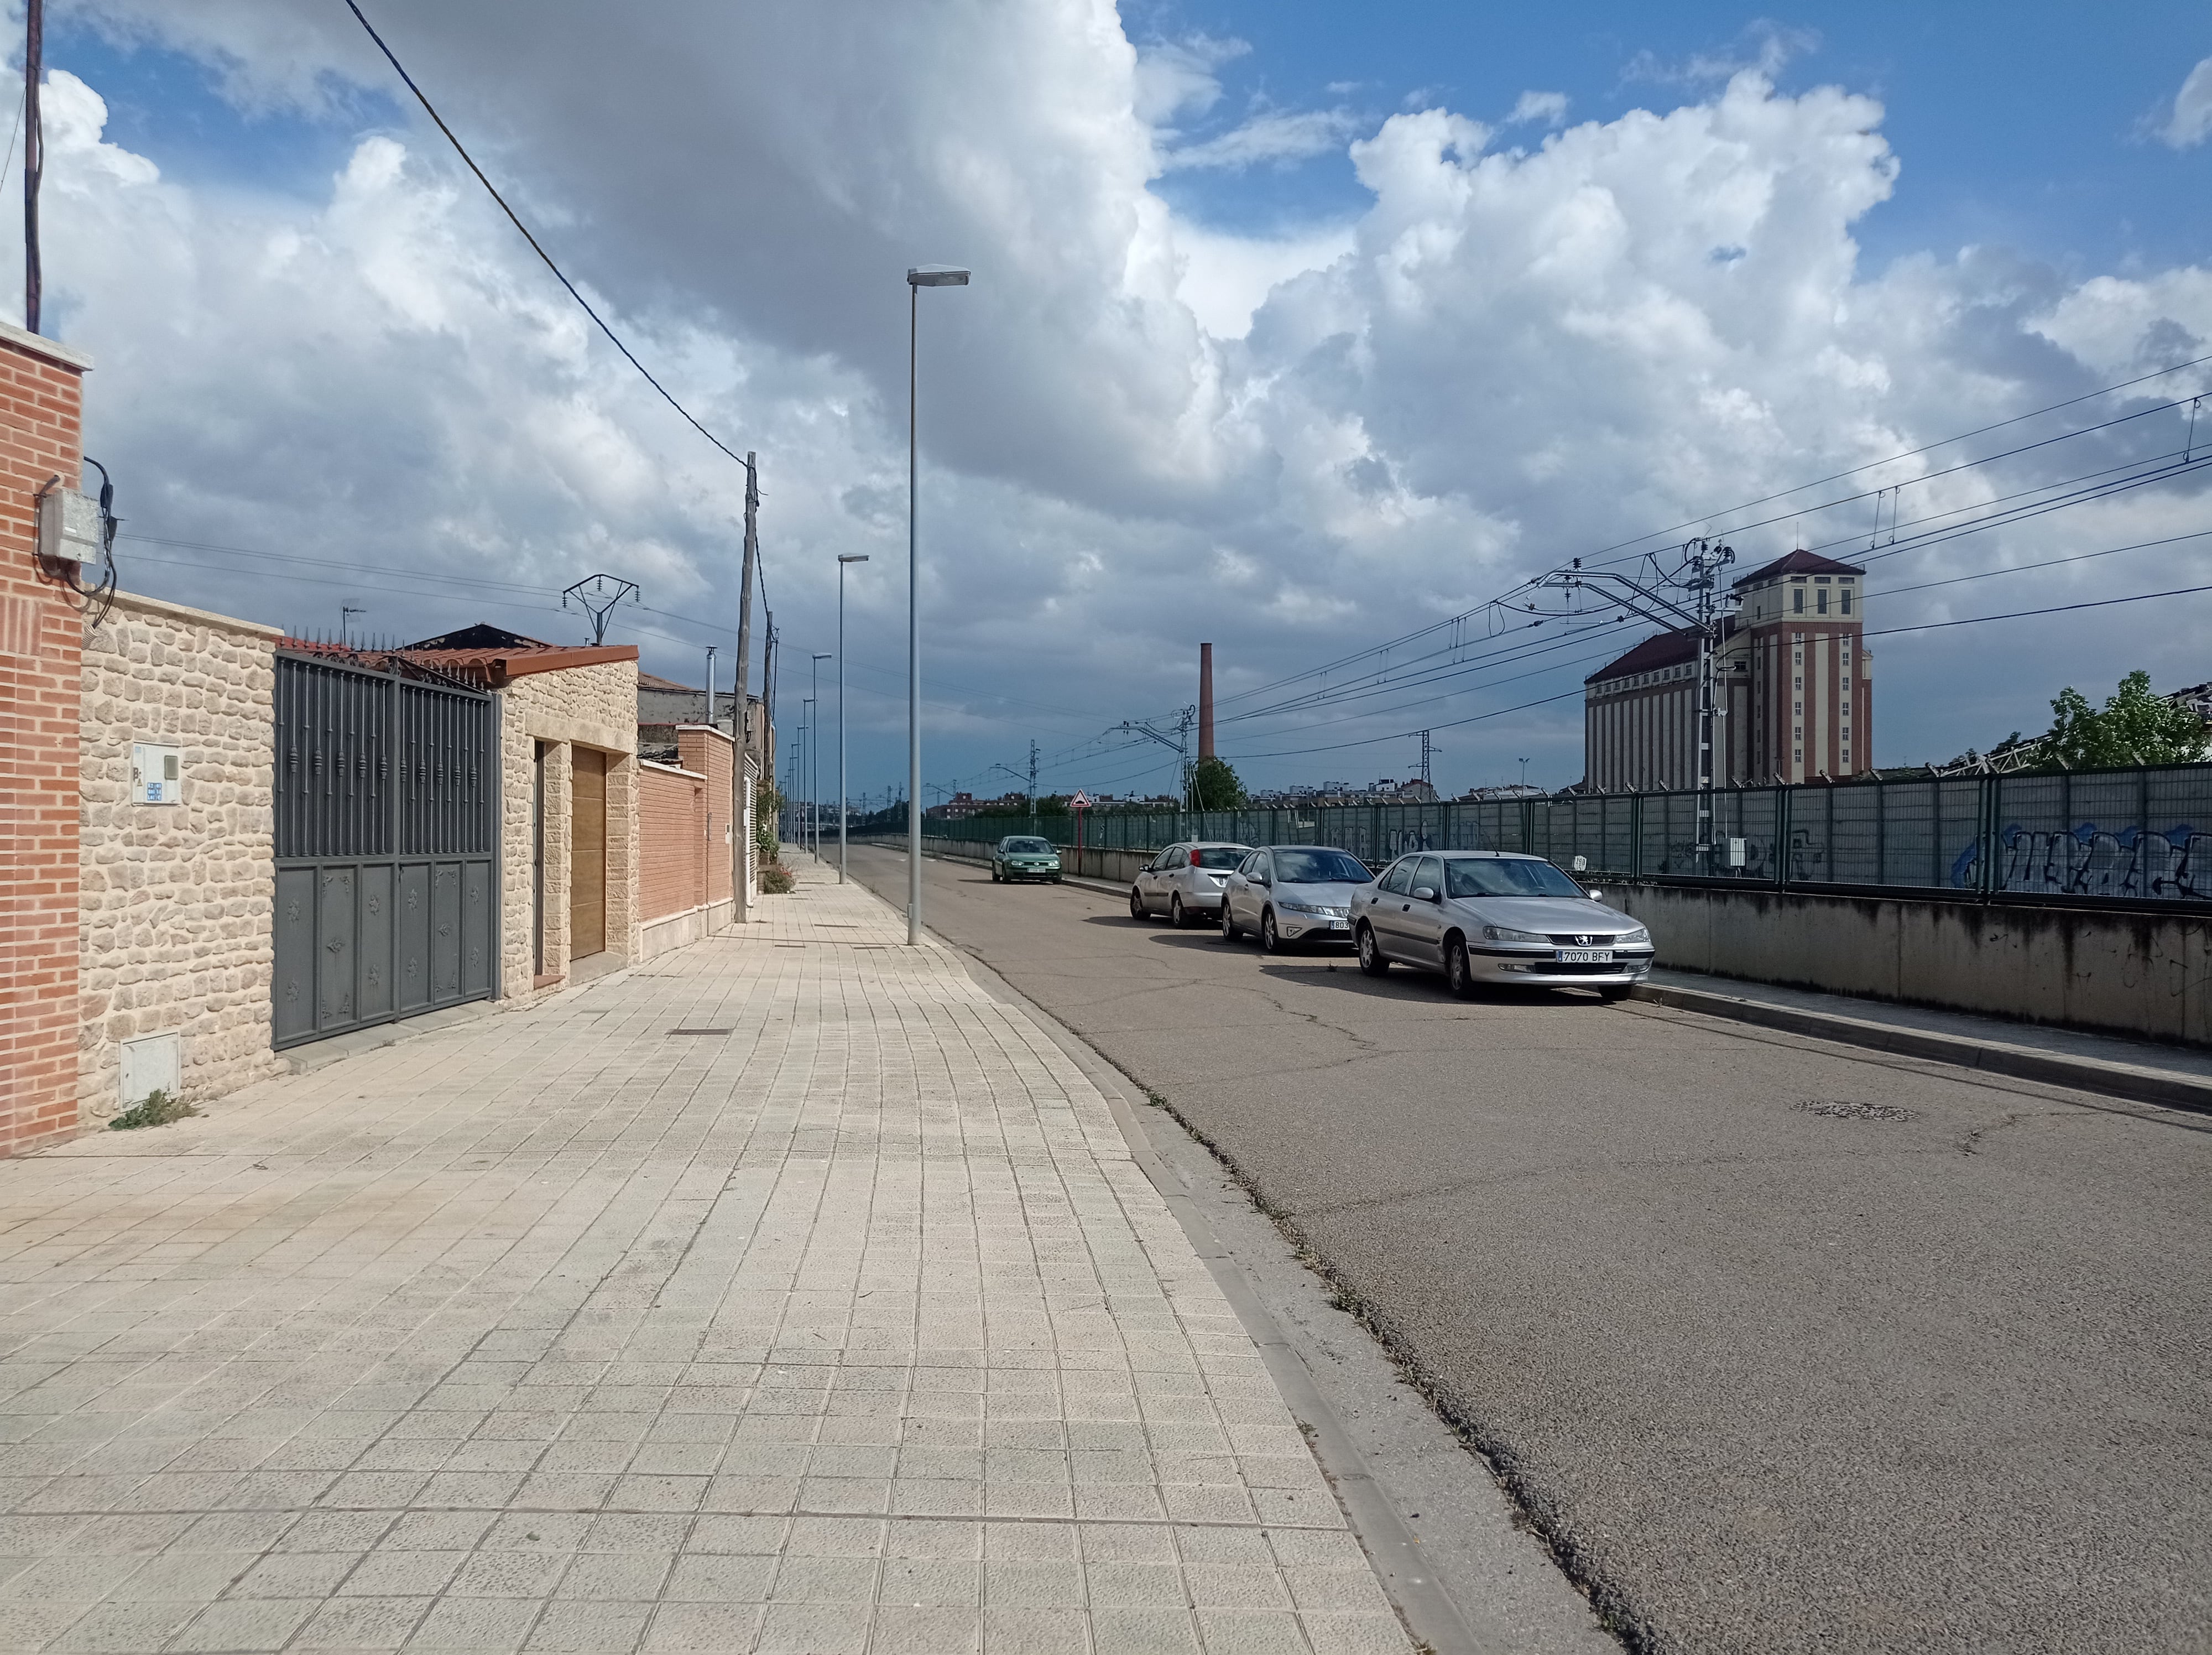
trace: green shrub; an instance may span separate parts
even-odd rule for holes
[[[761,873],[761,884],[763,892],[770,894],[786,894],[795,889],[795,879],[790,870],[778,863],[770,863],[763,867]]]
[[[198,1111],[190,1103],[172,1097],[164,1090],[156,1088],[138,1104],[117,1114],[109,1123],[110,1130],[128,1130],[167,1124],[179,1119],[197,1115]]]

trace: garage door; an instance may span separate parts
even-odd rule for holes
[[[276,888],[272,1036],[277,1049],[491,995],[496,990],[498,759],[495,704],[489,694],[408,666],[381,672],[349,662],[279,653],[276,661]]]

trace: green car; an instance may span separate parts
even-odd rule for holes
[[[1009,836],[998,842],[992,853],[991,864],[993,882],[1011,882],[1022,879],[1040,879],[1059,884],[1061,879],[1061,865],[1057,853],[1048,840],[1035,836]]]

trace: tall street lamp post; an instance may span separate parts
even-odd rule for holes
[[[871,561],[867,554],[841,554],[838,557],[839,569],[838,685],[839,700],[838,741],[838,801],[839,884],[846,883],[848,852],[847,816],[848,780],[846,752],[845,679],[845,575],[849,565]]]
[[[909,268],[906,277],[910,291],[909,366],[909,699],[908,804],[909,898],[908,911],[908,946],[919,946],[921,928],[921,887],[922,789],[920,730],[921,685],[918,617],[919,587],[917,485],[917,378],[918,294],[923,287],[965,287],[971,273],[966,270]]]
[[[809,774],[808,780],[810,849],[817,864],[820,861],[818,758],[819,736],[809,749]],[[818,669],[820,660],[834,658],[827,651],[812,654],[811,668],[813,677],[815,716],[818,726],[819,707]]]

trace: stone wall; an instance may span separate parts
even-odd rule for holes
[[[570,756],[576,746],[607,754],[606,902],[608,954],[625,962],[642,958],[637,795],[635,661],[623,660],[516,676],[500,691],[501,759],[501,998],[526,1000],[537,988],[549,989],[569,976]],[[533,949],[533,757],[539,742],[545,743],[544,970],[537,971]]]
[[[283,1069],[270,1047],[273,886],[274,648],[279,629],[121,593],[100,625],[86,629],[82,650],[77,1094],[82,1123],[94,1125],[133,1099],[122,1095],[123,1042],[173,1035],[181,1097],[197,1102],[221,1095]],[[133,744],[174,745],[180,761],[177,803],[136,803],[132,790]]]
[[[80,478],[82,375],[91,365],[82,355],[49,340],[0,323],[0,1155],[72,1132],[77,1122],[78,964],[78,728],[82,603],[39,563],[35,550],[36,500],[52,480],[75,489]]]

